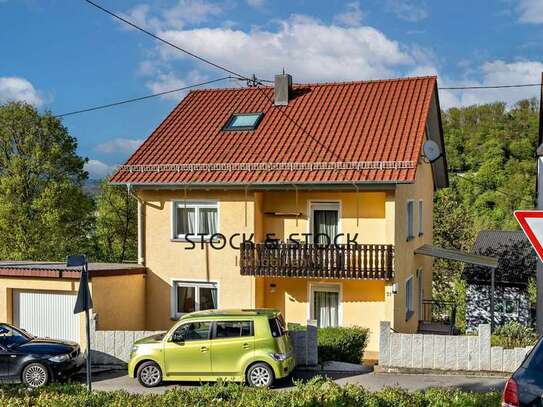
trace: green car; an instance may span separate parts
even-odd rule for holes
[[[140,339],[134,343],[128,368],[130,378],[136,377],[144,387],[155,387],[163,381],[215,381],[219,379],[246,382],[252,386],[263,387],[271,386],[274,380],[288,376],[295,367],[292,344],[285,327],[284,320],[278,311],[262,309],[253,310],[213,310],[190,313],[185,315],[167,332]]]

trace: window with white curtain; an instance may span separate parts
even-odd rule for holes
[[[340,325],[340,302],[339,297],[340,289],[338,285],[311,285],[311,292],[310,318],[317,321],[317,326],[321,328],[330,327],[336,327]]]
[[[191,201],[174,201],[173,210],[173,239],[184,239],[187,237],[199,237],[208,238],[218,232],[218,206],[217,202]]]
[[[405,291],[405,297],[406,317],[406,321],[410,319],[414,312],[414,308],[413,287],[413,277],[411,276],[406,280]]]
[[[414,238],[414,203],[412,200],[408,200],[410,201],[407,201],[407,240],[410,240]]]
[[[203,282],[177,281],[173,283],[173,298],[172,317],[177,318],[184,314],[192,312],[210,309],[218,309],[218,291],[216,283]]]

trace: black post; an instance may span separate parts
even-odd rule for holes
[[[92,392],[91,366],[91,354],[90,325],[89,310],[87,306],[85,310],[86,326],[86,337],[87,347],[86,370],[86,379],[88,391]],[[88,264],[86,261],[83,267],[83,273],[85,273],[85,280],[88,285]],[[88,296],[87,298],[88,290],[86,289],[84,290],[85,300],[86,305],[89,301]]]
[[[491,320],[490,322],[491,332],[494,332],[495,324],[495,272],[495,268],[491,268],[491,288],[490,309],[490,314]]]

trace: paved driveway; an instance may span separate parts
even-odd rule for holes
[[[429,375],[389,374],[372,372],[358,375],[335,374],[329,373],[328,377],[340,384],[356,384],[364,387],[371,391],[377,391],[389,386],[398,387],[408,390],[422,390],[433,387],[453,387],[476,392],[502,391],[506,379],[492,377]],[[122,389],[132,393],[162,393],[171,388],[178,386],[184,388],[188,388],[199,385],[194,383],[180,382],[168,383],[153,389],[148,389],[141,386],[134,380],[129,378],[123,371],[98,373],[93,376],[93,387],[97,390],[118,390]],[[292,385],[292,379],[280,381],[276,388],[280,390],[288,390]],[[315,375],[311,372],[295,372],[294,378],[306,380]]]

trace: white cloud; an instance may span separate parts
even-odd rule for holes
[[[543,1],[539,0],[519,0],[518,9],[520,15],[519,18],[521,22],[530,23],[543,23]]]
[[[218,15],[222,12],[222,7],[217,3],[210,2],[203,0],[178,0],[174,6],[166,8],[151,7],[147,4],[140,4],[127,11],[123,15],[138,25],[148,29],[156,30],[175,29],[182,29],[185,25],[192,24],[200,24],[207,21],[210,17]],[[121,22],[124,28],[128,26]]]
[[[0,77],[0,103],[4,103],[10,101],[23,101],[38,107],[43,104],[43,100],[39,93],[29,81],[23,78],[17,77]]]
[[[535,61],[527,61],[507,62],[502,60],[486,61],[476,69],[470,69],[479,79],[456,80],[445,76],[439,76],[439,87],[489,86],[517,84],[539,83],[541,73],[543,69],[543,62]],[[532,87],[489,89],[453,90],[439,90],[440,105],[444,109],[455,106],[462,106],[503,101],[511,105],[517,101],[522,99],[535,97],[539,96],[539,86]],[[435,74],[439,71],[433,66],[417,67],[411,74]]]
[[[90,159],[84,166],[84,170],[88,172],[91,179],[101,179],[111,175],[116,168],[116,165],[111,166],[102,162],[98,160],[94,160]]]
[[[99,144],[95,147],[95,151],[105,154],[122,153],[120,154],[129,155],[134,151],[142,144],[143,140],[139,139],[115,138],[111,140],[104,143]]]
[[[355,2],[348,3],[344,12],[336,15],[334,18],[334,22],[340,25],[355,27],[360,25],[362,21],[364,15],[358,1],[353,1]]]
[[[160,70],[155,74],[153,75],[153,79],[148,80],[146,83],[147,88],[154,93],[159,93],[185,87],[189,85],[206,81],[207,77],[200,74],[198,71],[194,70],[189,72],[184,79],[182,79],[170,71],[166,72]],[[179,102],[188,91],[182,91],[171,93],[161,96],[164,99],[176,101]]]
[[[393,13],[400,19],[411,22],[417,22],[425,19],[428,17],[428,13],[427,8],[425,2],[418,0],[386,0],[386,6],[387,10]]]
[[[281,23],[276,31],[254,28],[248,32],[224,28],[200,28],[185,30],[170,30],[159,33],[162,37],[233,70],[248,75],[254,72],[265,78],[269,78],[284,68],[293,75],[295,81],[334,81],[348,79],[362,79],[390,77],[396,74],[396,68],[403,65],[407,66],[416,63],[405,47],[387,37],[377,29],[368,26],[352,27],[343,27],[336,25],[326,25],[319,21],[305,16],[293,16]],[[184,59],[186,56],[168,47],[160,47],[160,54],[165,60]]]

